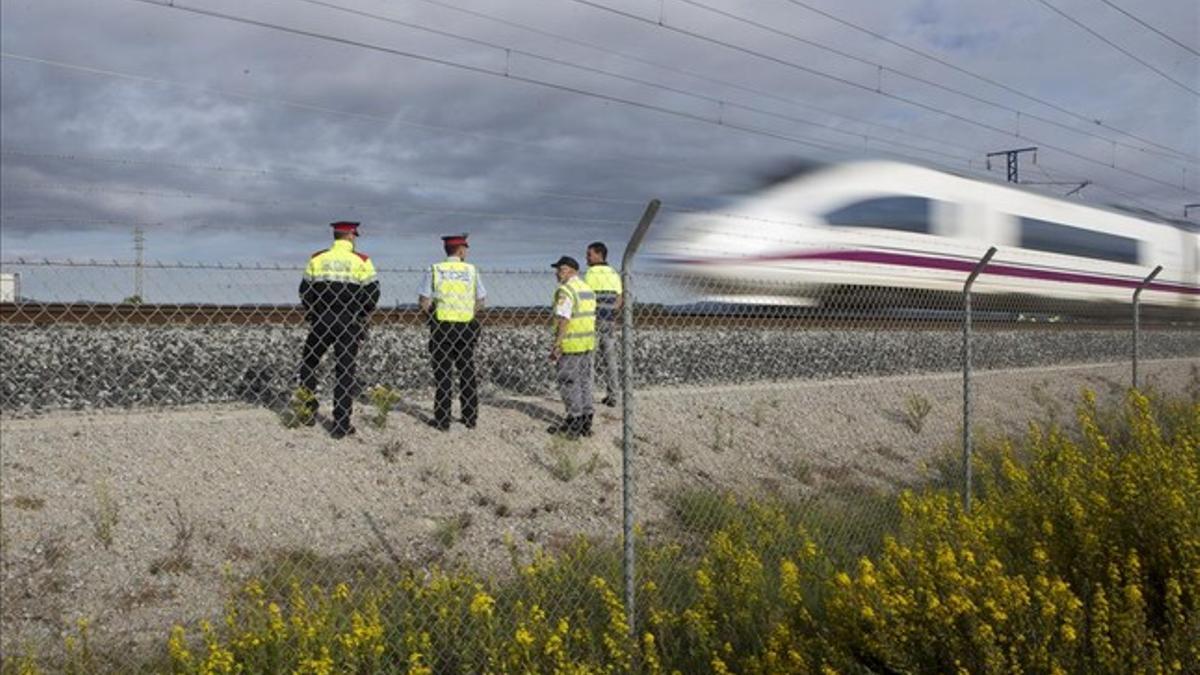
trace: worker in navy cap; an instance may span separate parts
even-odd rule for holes
[[[424,277],[419,293],[420,308],[427,315],[431,330],[428,344],[436,387],[433,418],[429,424],[440,431],[448,431],[451,424],[454,373],[458,372],[461,419],[466,428],[475,429],[478,417],[478,385],[474,354],[481,333],[477,314],[483,307],[486,297],[486,290],[475,266],[466,262],[469,247],[467,234],[442,236],[445,259],[432,265]]]
[[[303,350],[298,379],[301,389],[299,400],[310,410],[304,422],[315,425],[315,415],[319,405],[315,395],[317,384],[316,371],[322,357],[332,346],[335,357],[331,436],[339,439],[356,433],[351,418],[356,382],[356,361],[359,348],[366,334],[367,323],[380,298],[380,288],[375,269],[369,257],[355,249],[360,223],[351,221],[331,222],[334,240],[331,247],[314,253],[310,258],[299,288],[300,297],[310,329]]]
[[[566,411],[563,421],[548,428],[548,432],[574,440],[584,436],[591,436],[594,415],[593,388],[593,354],[595,343],[596,294],[579,275],[579,263],[573,257],[563,256],[553,263],[559,285],[554,294],[552,304],[554,327],[554,340],[549,358],[556,366],[557,381]]]

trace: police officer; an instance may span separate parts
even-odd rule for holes
[[[431,329],[429,347],[436,388],[432,426],[441,431],[448,431],[451,417],[453,372],[458,370],[460,405],[464,425],[468,428],[476,428],[478,412],[477,375],[475,367],[475,351],[480,332],[476,314],[484,305],[486,290],[475,266],[465,261],[468,251],[467,234],[442,236],[446,259],[431,266],[419,291],[420,308],[428,315]]]
[[[597,241],[588,245],[586,252],[588,267],[584,282],[594,291],[596,298],[596,356],[599,368],[603,375],[606,389],[606,397],[600,402],[609,407],[615,407],[617,399],[618,380],[617,356],[615,348],[616,334],[616,318],[623,305],[623,293],[621,277],[607,262],[607,246],[602,242]]]
[[[555,325],[555,338],[549,359],[556,364],[558,385],[566,408],[566,415],[562,423],[550,427],[547,431],[573,439],[583,436],[590,436],[594,412],[592,392],[593,368],[592,354],[595,347],[595,324],[596,298],[594,292],[579,276],[579,263],[574,259],[565,255],[553,264],[559,285],[555,292],[552,307]]]
[[[380,297],[379,284],[373,264],[366,255],[354,250],[359,228],[359,222],[339,221],[331,224],[334,240],[332,247],[311,255],[299,288],[300,297],[310,329],[304,346],[298,380],[301,386],[311,394],[316,390],[316,370],[324,353],[332,346],[335,352],[335,384],[333,392],[333,424],[330,435],[338,439],[356,433],[351,418],[356,382],[356,359],[359,347],[366,334],[367,322]],[[312,412],[316,412],[318,405],[314,397],[308,404]]]

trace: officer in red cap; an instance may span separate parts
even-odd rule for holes
[[[468,251],[467,234],[442,236],[446,259],[431,266],[419,290],[420,308],[427,314],[431,329],[429,348],[436,388],[432,426],[441,431],[449,431],[451,419],[453,372],[458,371],[462,421],[467,428],[475,428],[478,416],[477,375],[475,365],[475,351],[480,332],[477,313],[484,305],[486,290],[474,265],[465,262]]]
[[[368,320],[380,297],[380,288],[375,269],[368,256],[355,250],[359,222],[339,221],[331,223],[334,239],[332,246],[311,256],[300,285],[300,297],[310,329],[304,346],[298,380],[302,390],[308,393],[304,400],[314,415],[318,406],[315,396],[316,384],[316,370],[324,353],[332,346],[335,352],[335,383],[333,391],[333,422],[330,432],[333,437],[339,439],[356,433],[351,418],[356,382],[356,358],[361,343],[365,337]],[[309,424],[316,423],[310,414]]]

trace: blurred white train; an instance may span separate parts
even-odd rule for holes
[[[1164,269],[1142,295],[1142,304],[1200,310],[1200,237],[1195,226],[1057,199],[1014,186],[979,181],[917,166],[885,161],[867,161],[828,166],[803,172],[717,210],[679,215],[666,223],[653,246],[656,259],[689,279],[689,286],[704,288],[707,300],[748,304],[807,305],[824,304],[853,290],[879,293],[880,287],[918,292],[959,293],[970,270],[992,244],[999,252],[972,288],[979,295],[1023,294],[1064,301],[1128,303],[1135,288],[1157,264]]]

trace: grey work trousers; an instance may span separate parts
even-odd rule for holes
[[[593,373],[593,353],[589,352],[577,354],[562,354],[557,361],[557,381],[568,417],[580,417],[594,414],[592,387]]]
[[[605,389],[607,397],[616,397],[620,389],[617,353],[618,338],[615,322],[597,320],[595,324],[596,336],[596,361],[605,385]]]

